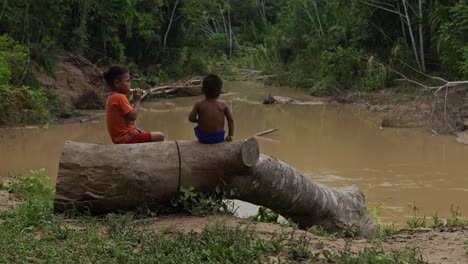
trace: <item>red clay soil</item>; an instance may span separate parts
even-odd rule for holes
[[[60,56],[61,60],[57,63],[51,73],[46,72],[43,68],[37,65],[33,69],[33,73],[44,89],[54,95],[64,108],[73,107],[77,109],[103,109],[105,100],[104,91],[105,84],[102,78],[102,73],[100,69],[82,57],[71,54]]]

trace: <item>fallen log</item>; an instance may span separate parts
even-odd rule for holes
[[[301,228],[307,228],[313,225],[319,225],[332,232],[343,230],[349,226],[354,225],[358,227],[358,234],[366,236],[378,233],[378,227],[367,211],[365,204],[365,197],[363,192],[356,186],[338,189],[330,188],[312,181],[287,164],[261,153],[259,159],[255,166],[250,167],[247,173],[232,175],[226,179],[226,198],[238,199],[266,207],[272,209],[286,218],[293,220]]]
[[[206,192],[213,191],[221,183],[225,184],[226,197],[239,199],[267,207],[294,221],[304,228],[319,224],[331,231],[341,230],[351,225],[357,225],[361,235],[375,234],[377,226],[367,212],[363,193],[356,187],[337,190],[313,182],[285,163],[259,153],[258,142],[254,139],[211,145],[206,145],[193,141],[165,141],[167,142],[124,145],[102,145],[67,142],[64,147],[60,161],[54,203],[54,210],[61,213],[71,207],[80,210],[88,210],[94,213],[133,210],[142,206],[152,208],[169,202],[182,186],[192,186],[197,191]]]
[[[114,145],[87,144],[68,141],[65,145],[60,160],[54,203],[54,211],[62,212],[70,208],[98,213],[132,210],[142,206],[154,207],[160,204],[168,203],[173,195],[178,192],[180,186],[193,186],[195,191],[206,192],[213,190],[219,185],[225,174],[239,173],[256,163],[260,155],[257,140],[251,139],[244,141],[238,141],[227,144],[206,145],[193,141],[168,141],[157,143]]]

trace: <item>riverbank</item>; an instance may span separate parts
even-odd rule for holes
[[[465,131],[465,133],[459,135],[459,142],[468,143],[468,112],[468,88],[463,86],[446,88],[436,93],[424,91],[418,87],[401,84],[400,86],[371,92],[357,92],[346,90],[336,93],[332,96],[319,98],[326,101],[344,104],[356,104],[369,111],[385,113],[381,123],[381,127],[404,128],[422,128],[433,134],[456,134]],[[107,90],[101,75],[103,70],[91,63],[81,56],[70,54],[64,54],[51,73],[36,65],[33,71],[35,77],[45,92],[49,95],[52,106],[51,110],[52,116],[47,124],[61,124],[89,122],[96,119],[88,110],[103,109]],[[145,78],[138,78],[132,83],[132,87],[140,87],[151,91],[144,99],[146,100],[190,96],[201,94],[200,83],[201,76],[184,79],[172,83],[153,85],[151,89]]]
[[[249,262],[272,263],[307,262],[324,263],[334,262],[347,263],[373,263],[377,261],[387,263],[466,263],[468,259],[468,229],[466,225],[408,229],[390,232],[388,227],[383,228],[382,236],[377,238],[364,238],[354,237],[353,232],[347,232],[340,235],[328,234],[316,227],[305,232],[290,224],[262,223],[223,214],[210,214],[203,216],[193,216],[184,214],[159,215],[151,217],[143,217],[132,213],[103,215],[99,217],[81,216],[66,217],[52,214],[52,190],[40,181],[28,179],[15,183],[3,184],[0,190],[0,245],[3,250],[0,254],[0,262],[54,262],[66,259],[72,262],[111,262],[140,263],[145,261],[163,263],[215,263],[219,262],[244,263]]]
[[[400,88],[386,89],[373,92],[360,93],[349,92],[327,98],[332,102],[356,104],[369,111],[386,113],[382,120],[381,127],[404,128],[422,128],[427,131],[434,134],[456,134],[464,131],[468,129],[468,92],[468,86],[461,86],[459,87],[448,88],[437,92],[429,92],[414,87],[410,88]]]

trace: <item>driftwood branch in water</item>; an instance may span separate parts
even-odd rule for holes
[[[225,183],[226,197],[247,201],[270,208],[305,228],[315,225],[321,225],[330,231],[342,230],[354,224],[359,228],[358,233],[362,235],[374,235],[378,231],[378,227],[367,212],[364,194],[356,187],[337,189],[331,188],[315,183],[287,164],[265,155],[260,154],[257,141],[253,138],[245,141],[238,141],[209,145],[201,144],[195,141],[168,141],[164,142],[124,145],[102,145],[67,142],[64,147],[60,161],[54,204],[54,211],[63,212],[69,207],[97,213],[134,210],[142,206],[150,208],[169,203],[171,197],[177,194],[181,186],[192,186],[196,191],[207,192],[214,191],[219,184]]]
[[[274,132],[280,129],[276,128],[273,128],[275,129],[271,129],[260,132],[254,135],[255,136],[261,136],[269,134]]]

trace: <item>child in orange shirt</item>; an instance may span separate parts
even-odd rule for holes
[[[125,144],[164,141],[164,135],[160,132],[143,132],[136,127],[135,120],[137,119],[142,93],[142,89],[135,89],[133,92],[134,104],[132,108],[126,96],[130,91],[131,86],[129,70],[125,66],[117,65],[112,65],[103,75],[103,76],[111,90],[106,103],[106,110],[107,128],[112,140],[116,144]]]
[[[189,115],[189,121],[193,123],[198,123],[194,130],[196,136],[201,143],[208,144],[214,144],[226,141],[231,141],[234,133],[234,123],[231,110],[225,101],[218,99],[221,92],[223,83],[220,77],[211,73],[202,80],[202,91],[206,98],[195,103],[191,112]],[[224,126],[226,117],[228,124],[228,136],[224,138],[225,133]]]

